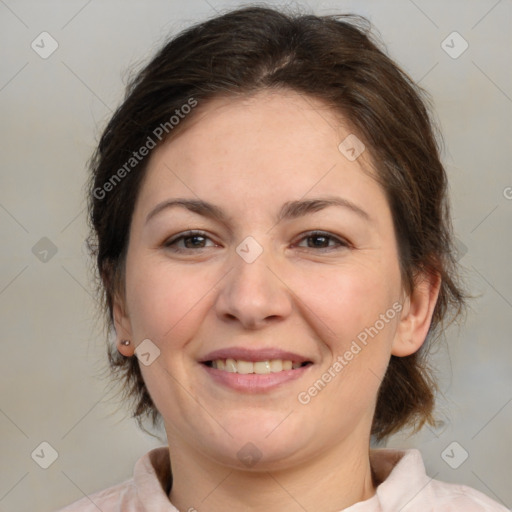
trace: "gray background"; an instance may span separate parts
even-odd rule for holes
[[[0,125],[0,226],[2,243],[0,275],[0,309],[2,332],[0,386],[0,511],[49,511],[130,477],[134,463],[144,452],[163,443],[140,431],[108,389],[108,381],[101,377],[106,361],[103,332],[94,305],[90,265],[83,241],[87,233],[84,196],[85,166],[102,127],[122,98],[128,70],[137,69],[171,33],[241,2],[213,0],[169,1],[42,1],[0,0],[0,106],[2,114]],[[416,447],[422,451],[429,474],[438,479],[463,483],[479,489],[510,508],[512,501],[510,482],[512,390],[510,319],[512,312],[511,228],[512,210],[511,136],[512,92],[512,4],[510,0],[448,1],[405,0],[387,1],[308,1],[299,5],[316,13],[352,12],[367,15],[376,26],[391,55],[432,94],[446,143],[445,160],[451,184],[454,224],[460,243],[460,256],[474,300],[464,328],[447,330],[448,341],[435,354],[443,393],[438,405],[438,417],[445,423],[437,429],[427,428],[415,436],[395,436],[387,446]],[[58,452],[58,459],[47,469],[42,469],[30,455],[45,440]],[[48,31],[60,46],[45,60],[30,47],[42,31]],[[470,46],[458,59],[448,55],[440,43],[456,30]],[[462,39],[447,39],[452,53],[462,48]]]

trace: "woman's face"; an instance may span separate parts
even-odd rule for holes
[[[217,99],[198,107],[202,111],[173,140],[153,151],[132,219],[126,266],[125,304],[115,306],[117,326],[139,346],[138,354],[145,383],[165,422],[169,443],[232,466],[250,466],[259,459],[259,467],[282,467],[313,458],[344,443],[367,444],[379,385],[398,340],[403,297],[397,249],[391,214],[383,189],[360,167],[362,162],[370,166],[366,150],[355,160],[359,148],[351,137],[339,148],[350,132],[333,112],[314,99],[291,92],[265,92],[246,99]]]

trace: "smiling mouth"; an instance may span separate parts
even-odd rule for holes
[[[205,365],[211,368],[230,373],[247,374],[265,374],[276,373],[284,371],[293,370],[312,364],[310,361],[300,362],[294,362],[290,360],[286,360],[276,359],[260,361],[253,361],[237,360],[228,358],[226,359],[218,359],[204,362]]]

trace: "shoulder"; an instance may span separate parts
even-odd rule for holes
[[[135,496],[133,478],[127,481],[108,488],[85,497],[57,511],[58,512],[98,512],[99,509],[103,512],[118,512],[122,510],[125,512],[134,512],[138,509],[129,506],[134,503]]]
[[[448,483],[441,481],[432,479],[429,487],[431,487],[429,494],[432,498],[432,505],[436,504],[436,510],[443,512],[454,512],[462,510],[466,512],[508,512],[509,509],[477,490],[468,486]]]
[[[159,447],[150,451],[138,459],[134,467],[132,478],[121,483],[85,497],[56,512],[115,512],[151,512],[155,511],[178,512],[176,508],[169,501],[166,490],[172,478],[168,447]]]
[[[468,486],[448,483],[430,477],[426,474],[421,452],[416,449],[401,451],[384,449],[375,451],[373,456],[376,468],[383,475],[382,482],[377,488],[377,493],[383,512],[394,512],[398,509],[402,512],[418,512],[422,511],[451,512],[507,512],[508,509],[479,491]]]

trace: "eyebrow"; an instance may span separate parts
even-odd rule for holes
[[[360,207],[347,199],[335,196],[326,196],[312,199],[291,201],[284,203],[277,217],[277,222],[298,218],[324,209],[328,207],[334,206],[346,208],[359,216],[365,221],[372,222],[370,215]],[[228,217],[226,213],[219,207],[211,203],[197,199],[178,198],[164,201],[158,204],[146,217],[146,224],[151,219],[164,210],[174,207],[182,207],[192,212],[223,223],[227,223]]]

